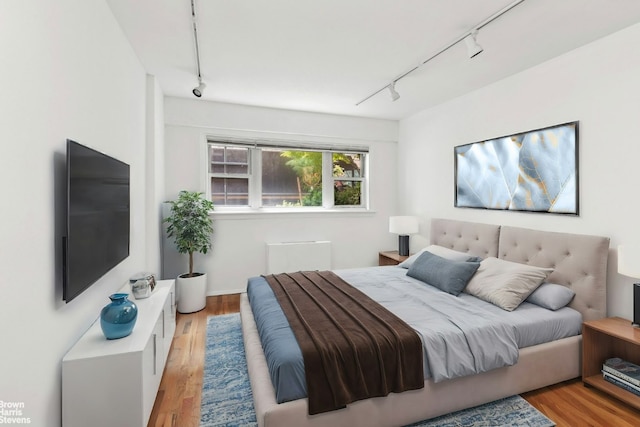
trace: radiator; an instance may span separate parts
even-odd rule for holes
[[[331,241],[305,241],[303,242],[295,242],[267,243],[267,269],[266,274],[274,274],[286,272],[293,272],[307,270],[327,270],[331,269]]]

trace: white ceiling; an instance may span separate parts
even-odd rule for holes
[[[477,39],[485,51],[471,60],[467,57],[464,43],[459,43],[398,82],[395,86],[402,98],[392,103],[386,90],[357,106],[360,101],[428,58],[513,1],[502,0],[195,0],[202,76],[207,86],[201,99],[222,102],[298,110],[391,119],[400,119],[486,85],[631,25],[640,22],[640,0],[526,0],[480,30]],[[156,76],[165,95],[195,99],[191,92],[198,83],[190,0],[106,0],[148,73]]]

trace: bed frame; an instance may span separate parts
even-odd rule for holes
[[[575,378],[580,375],[581,347],[581,335],[521,349],[517,365],[437,383],[427,379],[423,389],[358,401],[342,409],[311,416],[307,412],[307,398],[279,404],[277,402],[253,316],[246,294],[241,295],[241,316],[247,362],[258,424],[261,427],[274,427],[401,426]],[[439,219],[433,219],[431,223],[431,243],[483,257],[492,256],[516,262],[555,269],[548,281],[571,287],[577,294],[569,306],[582,313],[584,321],[606,317],[606,279],[609,239],[605,237],[538,231],[522,228]]]

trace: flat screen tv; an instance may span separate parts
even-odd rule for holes
[[[66,181],[67,187],[66,234],[63,240],[63,298],[67,303],[80,294],[129,255],[130,237],[130,166],[125,163],[71,140],[67,140],[67,168]]]

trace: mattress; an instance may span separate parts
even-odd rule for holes
[[[281,309],[271,289],[262,277],[250,278],[247,293],[252,307],[269,370],[276,394],[276,398],[279,403],[306,397],[306,388],[303,359],[295,338]],[[398,316],[418,331],[426,317],[423,301],[433,297],[435,291],[439,297],[444,293],[420,281],[406,276],[406,270],[398,267],[371,267],[358,269],[336,270],[337,274]],[[581,329],[582,317],[576,310],[564,308],[554,312],[532,304],[524,303],[511,313],[464,293],[457,297],[446,294],[447,298],[473,305],[475,316],[485,318],[496,317],[513,326],[515,330],[515,339],[518,349],[579,334]],[[425,360],[425,377],[430,378],[430,371]]]

